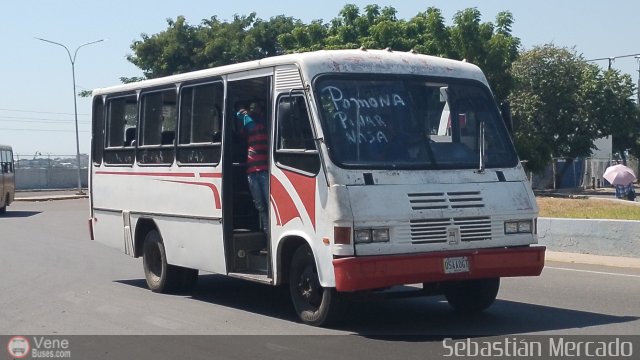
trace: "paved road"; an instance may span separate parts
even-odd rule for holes
[[[370,337],[399,334],[435,335],[610,334],[640,334],[640,269],[579,265],[558,262],[548,263],[541,277],[521,279],[504,279],[497,303],[486,313],[472,317],[459,316],[452,312],[441,297],[388,300],[354,304],[346,324],[334,329],[321,329],[299,324],[293,311],[286,290],[210,274],[202,274],[193,296],[164,295],[152,293],[145,288],[141,262],[89,240],[87,225],[88,199],[42,202],[15,202],[0,220],[0,236],[2,247],[0,254],[0,334],[254,334],[258,335],[281,334],[303,335],[310,334],[358,334]]]

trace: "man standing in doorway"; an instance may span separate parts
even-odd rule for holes
[[[268,160],[268,130],[264,114],[264,110],[260,102],[255,101],[251,104],[248,112],[244,106],[239,106],[236,116],[242,123],[244,135],[246,136],[248,145],[247,163],[246,162],[249,187],[255,206],[259,213],[261,226],[263,231],[268,235],[268,203],[269,205],[268,182],[269,179],[268,172],[269,165]]]

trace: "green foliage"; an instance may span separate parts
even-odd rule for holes
[[[558,48],[553,45],[544,45],[522,53],[519,59],[513,64],[512,71],[515,81],[515,87],[510,97],[514,119],[515,139],[521,158],[527,159],[529,168],[535,171],[541,169],[550,162],[552,156],[563,156],[567,157],[588,156],[593,148],[593,141],[601,135],[599,123],[584,105],[593,99],[589,94],[596,88],[596,76],[588,64],[572,50],[564,48]]]
[[[131,47],[133,54],[128,55],[127,59],[142,70],[146,78],[153,78],[211,67],[258,59],[283,53],[282,48],[278,40],[282,34],[292,33],[296,22],[291,17],[278,16],[267,21],[257,18],[255,12],[247,16],[241,16],[235,15],[232,22],[220,21],[216,16],[203,20],[199,26],[192,26],[187,23],[184,17],[179,16],[174,22],[171,18],[167,20],[168,28],[164,31],[153,35],[141,34],[142,40],[134,41]]]
[[[515,82],[515,86],[510,96],[515,125],[515,142],[521,157],[528,160],[528,167],[534,171],[540,170],[550,163],[552,157],[589,157],[595,148],[593,141],[598,138],[613,134],[617,148],[630,148],[639,133],[637,111],[633,102],[630,98],[634,92],[634,87],[629,76],[622,76],[618,71],[609,71],[602,73],[597,66],[588,63],[572,49],[556,47],[550,43],[522,53],[511,69]]]
[[[458,11],[453,17],[451,25],[447,25],[440,9],[430,7],[409,19],[398,19],[396,9],[390,6],[368,5],[361,9],[353,4],[347,4],[339,11],[338,16],[328,21],[314,20],[308,23],[282,15],[266,20],[258,18],[256,13],[234,16],[230,22],[213,16],[196,25],[190,25],[183,16],[167,20],[167,29],[153,35],[142,34],[141,39],[133,42],[127,59],[142,70],[146,79],[289,53],[324,49],[369,48],[408,51],[468,61],[477,65],[483,70],[499,103],[510,98],[515,122],[514,141],[521,158],[528,160],[528,167],[534,171],[542,169],[550,162],[552,156],[576,157],[587,156],[592,152],[594,138],[613,134],[614,150],[622,153],[628,149],[635,155],[640,155],[640,115],[631,98],[635,90],[630,77],[615,71],[602,72],[594,65],[588,64],[571,49],[545,45],[520,53],[520,39],[512,35],[513,15],[507,11],[497,13],[494,22],[482,22],[480,12],[476,7]],[[138,81],[142,78],[122,78],[123,82]]]
[[[594,102],[597,104],[594,109],[601,120],[603,125],[604,133],[608,135],[612,135],[613,141],[613,153],[624,154],[627,150],[636,156],[640,155],[640,115],[640,111],[632,99],[635,93],[635,87],[631,78],[628,74],[622,74],[617,70],[608,70],[598,75],[598,80],[597,97]]]
[[[289,53],[329,49],[365,48],[380,49],[388,48],[399,51],[414,50],[421,53],[470,61],[482,67],[500,102],[506,98],[512,83],[508,69],[517,56],[520,40],[511,35],[512,15],[508,12],[500,12],[496,18],[496,24],[480,21],[480,13],[476,8],[459,11],[454,17],[452,26],[445,25],[443,17],[439,9],[432,7],[408,20],[398,19],[396,9],[390,6],[382,7],[374,4],[365,6],[362,12],[355,4],[347,4],[340,11],[337,17],[326,23],[321,20],[315,20],[307,24],[282,14],[267,21],[260,19],[254,12],[246,16],[235,15],[232,21],[221,21],[215,16],[204,20],[197,26],[189,25],[183,16],[167,20],[168,29],[153,35],[142,34],[141,39],[133,42],[128,60],[143,70],[144,77],[151,78]]]

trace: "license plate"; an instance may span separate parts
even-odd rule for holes
[[[451,258],[447,258],[443,259],[444,271],[446,274],[459,273],[469,272],[469,262],[468,257],[453,257]]]

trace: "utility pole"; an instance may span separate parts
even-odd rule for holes
[[[640,55],[636,55],[635,57],[638,63],[638,83],[636,91],[637,95],[637,106],[640,107]]]

